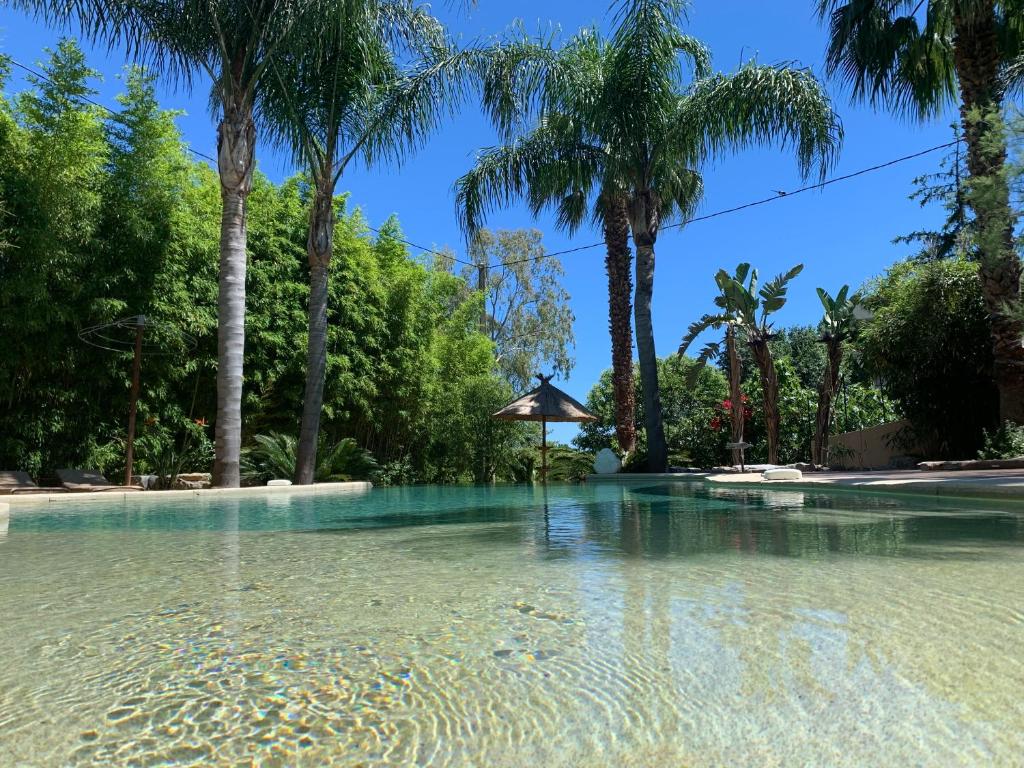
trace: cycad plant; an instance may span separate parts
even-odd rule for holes
[[[481,153],[476,168],[460,182],[459,200],[466,222],[475,222],[488,210],[513,198],[525,197],[535,211],[552,206],[563,224],[577,227],[591,215],[605,227],[610,252],[624,249],[621,231],[608,238],[608,228],[627,225],[636,250],[636,280],[633,306],[650,470],[664,471],[667,461],[651,310],[654,282],[655,244],[664,222],[687,219],[699,204],[703,189],[700,168],[724,152],[752,144],[778,144],[795,149],[800,174],[824,173],[837,154],[842,130],[825,91],[808,70],[747,63],[732,75],[712,74],[708,48],[680,30],[687,4],[682,0],[622,0],[616,3],[615,28],[608,39],[589,29],[579,34],[560,52],[539,44],[533,66],[506,66],[499,74],[515,82],[510,88],[492,87],[491,93],[513,93],[514,98],[492,100],[492,113],[500,114],[503,125],[515,127],[515,117],[536,115],[536,122],[527,122],[506,146]],[[608,271],[613,290],[622,290],[621,259],[616,259],[616,272]]]
[[[750,347],[758,366],[763,392],[763,405],[766,428],[768,463],[777,463],[780,420],[778,405],[778,380],[770,343],[775,336],[770,318],[785,305],[789,282],[802,271],[804,265],[798,265],[759,287],[757,270],[744,263],[739,265],[733,276],[722,270],[715,275],[721,294],[715,301],[724,311],[718,315],[708,315],[690,327],[681,348],[683,352],[699,333],[710,328],[720,328],[728,322]],[[713,341],[697,358],[704,362],[717,352]],[[740,399],[732,392],[733,418],[738,410],[742,420],[742,409],[739,405]]]
[[[812,462],[818,466],[826,461],[826,451],[831,420],[831,407],[838,388],[845,343],[854,335],[858,321],[855,311],[860,303],[860,295],[849,296],[849,285],[843,285],[834,298],[821,287],[816,291],[824,309],[824,316],[821,325],[821,342],[826,345],[826,366],[820,386],[816,417],[816,427],[812,445]]]
[[[310,175],[312,197],[307,244],[310,278],[309,323],[306,384],[294,482],[305,485],[314,481],[326,371],[329,267],[333,251],[336,185],[344,172],[355,161],[368,166],[401,160],[428,136],[463,94],[476,52],[456,52],[449,46],[443,27],[423,7],[401,0],[382,3],[351,0],[329,8],[317,25],[298,37],[277,57],[259,113],[268,134],[291,149]]]
[[[1001,117],[1007,91],[1024,80],[1024,0],[818,0],[819,15],[830,25],[827,69],[852,85],[853,96],[923,121],[938,117],[948,104],[958,105],[966,148],[966,163],[969,175],[967,201],[975,213],[982,291],[990,317],[995,379],[999,389],[1001,418],[1024,424],[1024,349],[1021,344],[1021,322],[1005,309],[1020,300],[1021,261],[1015,249],[1013,212],[1005,169],[1007,149]]]
[[[246,481],[253,484],[262,483],[272,479],[287,479],[294,476],[298,453],[298,442],[294,436],[276,433],[255,435],[254,444],[241,451],[241,474]],[[332,445],[328,443],[325,437],[321,437],[318,464],[314,472],[314,479],[319,482],[335,482],[372,479],[379,470],[379,466],[372,454],[362,448],[351,438],[344,438]]]
[[[694,383],[703,367],[710,361],[726,362],[728,368],[730,400],[731,443],[743,443],[744,417],[742,403],[742,364],[737,345],[738,328],[740,321],[737,307],[733,304],[726,286],[729,281],[744,284],[750,271],[750,263],[741,263],[732,277],[722,269],[714,276],[719,292],[713,300],[719,311],[705,315],[690,325],[678,351],[679,356],[683,356],[698,336],[708,330],[725,331],[723,340],[714,340],[706,343],[696,358],[697,365],[692,368],[688,376],[688,383]],[[732,461],[735,465],[742,462],[740,449],[733,449]]]

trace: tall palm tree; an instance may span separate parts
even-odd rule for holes
[[[739,309],[732,300],[733,294],[725,290],[729,280],[744,285],[750,270],[750,263],[741,263],[733,276],[720,269],[715,278],[719,293],[713,300],[719,311],[711,314],[706,314],[690,325],[678,351],[679,356],[684,355],[690,346],[700,334],[708,330],[724,330],[724,362],[728,364],[730,400],[731,443],[743,443],[744,416],[742,402],[742,364],[737,345],[740,323]],[[693,382],[702,368],[711,360],[723,361],[722,341],[710,341],[701,349],[690,375]],[[742,457],[739,449],[733,449],[732,460],[734,464],[741,463]]]
[[[429,134],[459,97],[477,51],[451,51],[442,25],[424,9],[404,0],[385,3],[341,2],[316,27],[297,37],[272,66],[259,116],[269,135],[291,148],[308,172],[313,189],[306,249],[310,268],[309,322],[306,382],[294,482],[309,485],[315,478],[327,359],[327,323],[329,272],[336,215],[334,200],[336,185],[346,169],[357,160],[367,165],[399,160]],[[398,59],[413,57],[414,63],[401,67]]]
[[[826,68],[852,85],[854,98],[885,106],[921,121],[936,117],[947,104],[958,103],[964,135],[971,192],[967,199],[976,217],[982,291],[991,322],[994,374],[1000,395],[1000,419],[1024,423],[1024,353],[1019,322],[1004,309],[1020,300],[1021,262],[1014,248],[1014,217],[1005,173],[1006,143],[1002,135],[1001,114],[1006,91],[1023,72],[1020,56],[1024,50],[1024,0],[817,0],[820,17],[828,20],[830,37]]]
[[[255,162],[256,127],[253,115],[274,61],[293,36],[319,22],[327,9],[344,0],[57,0],[14,0],[14,4],[61,23],[76,21],[88,36],[113,44],[124,43],[133,58],[146,61],[178,83],[190,86],[202,74],[211,79],[211,106],[218,117],[217,159],[222,201],[219,272],[217,402],[215,440],[214,485],[236,488],[240,483],[241,416],[244,341],[246,260],[246,213]]]
[[[822,87],[807,70],[748,63],[731,75],[711,74],[710,55],[705,46],[680,30],[686,4],[683,0],[621,0],[616,3],[615,29],[607,41],[588,29],[567,46],[587,52],[575,69],[560,66],[524,67],[520,92],[533,96],[510,101],[518,110],[535,105],[540,123],[511,147],[514,151],[494,157],[465,198],[466,206],[478,211],[513,192],[528,194],[534,209],[555,205],[562,220],[584,219],[590,200],[622,199],[636,254],[634,315],[648,450],[648,470],[663,471],[667,464],[651,309],[654,282],[655,244],[663,223],[677,217],[685,222],[702,198],[703,186],[699,168],[725,151],[752,144],[778,143],[795,149],[801,175],[825,171],[834,159],[841,139],[841,126]],[[540,164],[541,157],[559,161]]]
[[[631,454],[636,449],[635,394],[633,374],[632,293],[632,265],[626,195],[614,186],[602,189],[601,165],[593,159],[602,150],[587,143],[590,137],[581,131],[582,124],[554,111],[559,107],[556,101],[540,125],[508,144],[479,152],[474,167],[456,182],[458,215],[465,231],[471,236],[484,225],[489,210],[519,197],[527,199],[535,215],[547,206],[558,208],[558,226],[573,234],[590,218],[602,228],[606,250],[605,267],[608,280],[608,311],[612,353],[612,382],[615,407],[616,438],[622,453]],[[603,64],[599,39],[590,32],[576,36],[562,51],[552,51],[524,40],[516,41],[490,60],[485,77],[485,105],[490,107],[495,123],[506,133],[514,136],[515,115],[524,113],[533,88],[579,78],[574,87],[581,98],[590,93],[588,81],[600,81]],[[525,84],[516,80],[529,71]],[[597,190],[592,201],[588,200],[591,190]]]
[[[817,288],[817,293],[824,309],[821,340],[827,347],[826,366],[820,387],[816,418],[816,428],[812,448],[812,463],[819,465],[824,463],[831,418],[831,406],[838,388],[841,365],[844,353],[844,344],[854,334],[858,321],[855,311],[861,300],[859,295],[849,296],[849,286],[844,284],[834,298],[822,288]]]

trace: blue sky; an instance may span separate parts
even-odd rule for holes
[[[892,237],[939,221],[942,212],[922,209],[907,198],[914,177],[936,169],[941,151],[862,177],[730,215],[663,232],[658,241],[654,315],[657,349],[662,356],[674,350],[689,323],[711,307],[714,271],[749,260],[767,276],[801,262],[806,268],[790,289],[790,302],[779,315],[779,325],[816,323],[821,310],[814,289],[819,285],[833,292],[845,282],[857,286],[909,252],[908,247],[891,244]],[[463,243],[454,215],[452,183],[471,166],[476,149],[496,143],[495,135],[473,104],[468,107],[402,168],[354,169],[341,183],[374,226],[396,212],[408,239],[426,246],[450,245],[461,254]],[[711,46],[716,69],[728,72],[752,56],[765,65],[789,61],[821,75],[826,36],[814,16],[812,0],[780,0],[770,3],[741,0],[694,0],[687,31]],[[950,141],[953,112],[924,126],[850,101],[844,87],[827,82],[847,133],[839,162],[831,175],[841,175]],[[469,12],[460,3],[436,4],[435,11],[464,42],[499,32],[519,18],[529,30],[557,28],[568,34],[585,25],[609,26],[608,0],[519,0],[515,4],[482,0]],[[563,263],[576,321],[576,366],[570,378],[559,385],[581,400],[610,360],[602,250],[596,249],[565,256]],[[736,153],[705,169],[706,197],[700,213],[710,213],[801,186],[792,153],[756,148]],[[38,62],[62,34],[5,7],[0,12],[0,50],[29,65]],[[205,83],[190,93],[166,83],[160,87],[162,104],[187,111],[178,122],[188,143],[196,149],[213,155],[216,131],[208,111]],[[600,232],[585,229],[570,239],[556,229],[550,216],[533,220],[525,209],[517,206],[492,216],[487,225],[499,228],[537,227],[543,232],[546,249],[552,251],[600,241]],[[114,108],[124,55],[86,46],[92,66],[104,75],[97,100]],[[262,145],[259,150],[260,169],[277,180],[295,170],[287,154]],[[553,438],[567,440],[576,432],[572,424],[552,427]],[[22,86],[16,75],[10,88]]]

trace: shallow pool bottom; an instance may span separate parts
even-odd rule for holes
[[[1019,596],[1024,585],[1024,521],[1016,511],[889,500],[638,484],[620,487],[531,489],[425,488],[378,490],[365,497],[246,500],[170,510],[140,507],[13,516],[0,546],[0,735],[0,764],[53,765],[639,765],[1013,765],[1024,750],[1024,617]]]

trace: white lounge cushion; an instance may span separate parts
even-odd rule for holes
[[[802,479],[802,471],[790,468],[775,468],[766,470],[762,474],[763,480],[798,480]]]
[[[273,487],[282,486],[292,486],[292,480],[282,479],[274,479],[267,482],[267,486]]]

